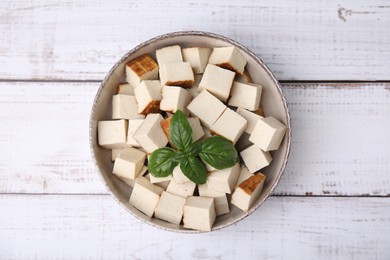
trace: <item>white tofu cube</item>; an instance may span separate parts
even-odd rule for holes
[[[211,127],[211,133],[217,134],[222,136],[229,140],[234,144],[235,144],[240,137],[244,132],[247,126],[247,120],[241,116],[239,114],[228,108],[227,108]]]
[[[157,80],[144,80],[134,90],[135,94],[135,98],[137,102],[138,106],[138,113],[145,115],[151,113],[155,113],[159,112],[160,104],[162,97],[160,82]]]
[[[128,124],[127,120],[120,120],[98,121],[98,144],[104,148],[109,149],[119,148],[123,148],[127,146],[126,141],[126,137]]]
[[[235,188],[244,181],[248,179],[249,178],[254,175],[254,174],[249,171],[247,167],[245,167],[245,166],[241,168],[241,172],[240,172],[239,176],[235,185]]]
[[[192,114],[200,119],[203,124],[210,128],[226,109],[226,105],[224,104],[214,96],[207,91],[208,90],[204,90],[195,98],[194,98],[187,108]]]
[[[283,139],[287,129],[286,126],[273,117],[261,118],[257,123],[249,139],[253,143],[264,151],[270,151],[278,149]]]
[[[226,102],[230,94],[231,89],[235,75],[235,73],[229,70],[225,69],[219,67],[214,65],[208,64],[205,71],[198,88],[205,89],[222,101]]]
[[[172,175],[170,175],[166,177],[156,177],[151,174],[150,175],[150,182],[154,184],[163,182],[170,181],[172,179]]]
[[[167,191],[173,194],[175,194],[179,196],[184,197],[192,196],[196,187],[196,184],[191,181],[189,182],[181,183],[177,183],[172,179],[169,184],[167,188]]]
[[[153,80],[158,78],[158,66],[156,62],[148,55],[144,54],[132,60],[126,64],[126,81],[133,86],[137,86],[142,80]]]
[[[194,75],[194,81],[195,79],[193,86],[189,89],[188,89],[192,95],[193,99],[194,98],[200,94],[198,93],[202,91],[201,90],[199,87],[200,82],[202,78],[202,75],[200,74],[196,74],[198,75]]]
[[[187,106],[190,102],[192,96],[190,92],[180,87],[172,86],[163,86],[162,89],[162,99],[160,105],[160,109],[164,111],[175,113],[178,109],[182,111],[186,114],[188,114]]]
[[[253,173],[267,166],[271,163],[272,159],[272,158],[269,152],[265,152],[255,145],[252,145],[240,152],[241,157],[250,172]]]
[[[225,214],[230,212],[229,205],[226,194],[224,193],[214,191],[208,188],[207,184],[202,184],[204,185],[198,185],[199,196],[203,197],[207,197],[214,198],[215,208],[216,214],[217,216]]]
[[[174,46],[170,46],[166,47],[156,50],[156,54],[157,62],[159,65],[160,66],[163,64],[170,63],[183,62],[183,60],[181,48],[179,45],[172,45]]]
[[[146,158],[146,154],[134,148],[127,148],[119,154],[119,155],[115,160],[114,166],[113,169],[113,173],[119,176],[125,177],[125,178],[134,180],[140,173],[143,166]]]
[[[117,88],[117,92],[116,94],[130,95],[134,96],[134,88],[131,84],[127,83],[120,83]]]
[[[160,65],[160,69],[159,72],[160,74],[161,86],[165,85],[170,86],[179,86],[185,88],[191,88],[194,82],[194,75],[189,62],[178,62],[176,63],[168,63]]]
[[[161,195],[160,199],[156,207],[155,212],[155,217],[175,224],[180,224],[183,214],[184,206],[186,203],[186,199],[180,196],[173,194],[164,191]]]
[[[250,134],[253,132],[254,128],[256,125],[258,120],[264,117],[240,107],[238,107],[236,111],[236,113],[237,113],[247,120],[247,126],[245,130],[246,133]]]
[[[180,184],[187,183],[192,181],[186,177],[182,171],[181,172],[180,165],[179,165],[174,168],[172,175],[175,183]]]
[[[204,197],[210,197],[212,198],[224,196],[227,193],[223,192],[216,191],[214,190],[209,188],[207,184],[207,183],[203,184],[199,184],[198,187],[199,196]]]
[[[114,161],[115,161],[116,157],[118,157],[120,153],[126,149],[127,148],[115,148],[111,150],[111,160]]]
[[[244,211],[248,211],[253,204],[259,197],[262,190],[265,178],[265,175],[261,174],[262,173],[258,173],[253,176],[252,176],[240,184],[233,193],[231,203],[239,208]]]
[[[169,185],[170,181],[166,181],[162,182],[159,182],[154,184],[164,189],[165,191]]]
[[[199,230],[204,231],[210,231],[215,221],[216,216],[214,200],[213,198],[201,197],[188,197],[185,204],[184,209],[183,219],[184,227],[187,228]]]
[[[232,167],[221,170],[217,170],[210,173],[208,176],[206,183],[208,188],[215,191],[229,194],[233,191],[234,185],[235,185],[241,170],[240,164],[238,163]]]
[[[199,74],[204,72],[206,66],[210,55],[212,51],[212,49],[211,48],[203,47],[192,47],[190,48],[183,48],[182,51],[184,61],[190,63],[193,70],[195,74]]]
[[[211,133],[209,128],[205,126],[202,126],[204,132],[204,136],[200,139],[205,140],[208,138],[213,136]]]
[[[115,175],[116,176],[126,184],[131,187],[134,187],[134,185],[138,178],[142,177],[147,171],[148,167],[144,165],[139,174],[134,180],[126,178],[121,176]]]
[[[160,196],[163,191],[163,189],[157,186],[152,184],[144,177],[139,177],[136,181],[129,200],[129,203],[136,208],[148,216],[152,217],[159,200]]]
[[[143,123],[144,119],[133,119],[128,121],[128,125],[127,140],[127,144],[132,146],[135,147],[140,147],[140,145],[133,137],[133,136],[136,131],[140,126]]]
[[[205,134],[203,129],[200,123],[200,122],[199,118],[194,117],[192,118],[187,118],[190,126],[191,126],[192,130],[192,141],[195,142],[202,138],[204,135]]]
[[[259,107],[261,97],[262,89],[262,85],[247,84],[236,82],[234,82],[231,91],[231,96],[229,100],[228,105],[235,107],[242,107],[249,110],[254,111],[258,109]]]
[[[112,119],[131,119],[144,118],[145,116],[141,114],[138,113],[138,106],[136,100],[134,96],[129,95],[117,94],[119,95],[114,95],[112,99]]]
[[[212,52],[207,63],[217,65],[223,68],[225,68],[233,71],[239,74],[243,74],[245,66],[247,62],[245,58],[236,47],[215,47]]]
[[[146,153],[151,153],[155,150],[166,146],[168,142],[168,140],[163,131],[159,123],[164,119],[160,114],[148,114],[145,119],[133,135],[133,138],[148,152]]]

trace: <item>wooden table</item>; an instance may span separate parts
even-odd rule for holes
[[[334,0],[306,1],[302,0],[248,1],[161,1],[37,1],[3,0],[0,6],[0,147],[0,259],[202,259],[390,259],[390,6],[388,1]],[[120,207],[108,193],[94,168],[88,146],[88,119],[93,99],[100,82],[111,67],[123,54],[141,42],[157,35],[178,30],[204,30],[226,35],[248,46],[268,65],[282,83],[291,113],[293,128],[292,150],[287,169],[273,196],[251,216],[235,225],[216,232],[194,235],[176,234],[153,228],[137,220]]]

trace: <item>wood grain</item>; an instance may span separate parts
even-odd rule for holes
[[[127,213],[108,195],[64,195],[60,196],[42,195],[0,195],[0,259],[54,259],[58,258],[71,259],[197,259],[302,259],[330,259],[389,259],[390,251],[388,245],[390,241],[390,205],[387,198],[313,198],[271,197],[266,203],[250,216],[237,224],[220,231],[204,234],[178,234],[160,230],[144,224]]]
[[[23,1],[7,0],[2,2],[0,10],[0,62],[1,66],[0,79],[23,79],[100,80],[123,54],[145,40],[164,33],[182,30],[202,30],[218,33],[232,38],[247,46],[265,61],[280,80],[388,80],[390,76],[390,4],[384,0],[367,1],[357,1],[329,0],[311,1],[299,0],[291,2],[287,0],[265,1],[242,1],[228,0],[220,2],[200,1],[150,1],[137,2],[121,0],[113,1],[74,0],[64,1]]]
[[[357,84],[285,84],[283,88],[289,104],[293,127],[292,150],[287,169],[274,195],[331,195],[360,196],[365,195],[390,196],[390,140],[388,136],[390,125],[390,84],[366,83]],[[77,193],[90,194],[107,192],[94,168],[90,154],[88,140],[88,121],[93,99],[99,84],[95,83],[27,82],[0,82],[0,143],[1,147],[0,168],[0,193]]]

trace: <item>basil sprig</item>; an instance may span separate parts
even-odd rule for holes
[[[166,177],[172,174],[174,168],[180,164],[180,169],[188,179],[198,184],[204,184],[207,179],[207,171],[204,162],[209,164],[217,169],[223,169],[234,166],[238,161],[238,154],[233,144],[225,138],[220,136],[214,136],[209,138],[203,142],[199,141],[195,143],[192,142],[192,130],[185,115],[182,111],[178,110],[173,116],[170,124],[169,133],[170,140],[172,145],[176,150],[169,147],[159,148],[152,153],[149,159],[148,166],[150,174],[156,177]]]

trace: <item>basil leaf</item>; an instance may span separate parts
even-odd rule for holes
[[[238,154],[234,146],[230,141],[223,137],[219,136],[214,136],[209,138],[203,142],[201,151],[199,155],[202,160],[213,167],[220,170],[234,166],[238,162],[239,158],[238,159]]]
[[[199,141],[195,143],[190,146],[187,150],[188,157],[189,156],[198,156],[199,152],[200,153],[202,146],[202,141]]]
[[[166,177],[172,174],[174,168],[178,165],[178,161],[176,160],[175,159],[176,151],[173,149],[168,147],[164,147],[156,150],[152,153],[149,159],[148,164],[149,173],[155,177]]]
[[[205,166],[198,157],[189,156],[181,161],[180,164],[180,168],[184,175],[193,182],[197,184],[202,184],[206,183],[207,175],[207,171]]]
[[[186,118],[184,113],[180,110],[179,110],[173,115],[169,130],[169,134],[171,142],[176,148],[182,150],[186,150],[192,143],[192,129],[188,122],[187,118]]]

